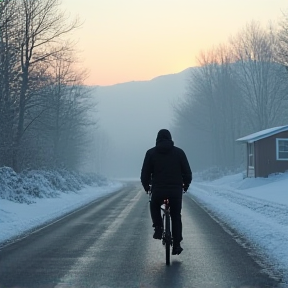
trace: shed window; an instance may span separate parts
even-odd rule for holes
[[[288,139],[284,139],[278,138],[276,140],[276,146],[277,152],[276,159],[279,160],[288,160]]]
[[[248,143],[248,166],[250,167],[254,167],[254,143]]]

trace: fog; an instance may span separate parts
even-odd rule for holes
[[[158,131],[163,128],[170,129],[173,123],[173,103],[177,102],[185,93],[191,69],[187,69],[182,72],[175,74],[160,76],[149,81],[140,81],[123,83],[111,86],[101,86],[95,87],[94,91],[95,97],[98,102],[96,116],[98,120],[99,127],[97,132],[98,142],[103,141],[103,137],[98,136],[103,134],[105,141],[104,146],[101,150],[101,163],[96,163],[97,171],[107,176],[115,178],[139,178],[142,164],[146,151],[155,145],[155,142]]]

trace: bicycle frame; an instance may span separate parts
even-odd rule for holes
[[[164,202],[164,203],[161,207],[161,209],[163,213],[162,217],[163,221],[163,230],[162,243],[165,247],[166,253],[166,265],[170,265],[170,248],[173,244],[173,240],[171,231],[170,208],[169,203],[169,199],[165,199]],[[164,207],[164,208],[162,207],[163,205]]]
[[[164,203],[161,205],[162,215],[163,230],[162,239],[162,244],[164,245],[166,252],[166,265],[170,265],[170,249],[173,244],[173,240],[171,230],[171,221],[170,210],[169,199],[164,199]],[[149,202],[151,202],[151,198],[152,194],[151,192],[148,192],[149,198]]]

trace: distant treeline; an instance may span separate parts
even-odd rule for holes
[[[195,170],[201,170],[216,166],[223,170],[235,170],[243,168],[246,163],[244,145],[234,141],[238,138],[267,128],[288,124],[288,20],[285,15],[277,30],[272,28],[264,29],[258,23],[252,22],[235,36],[231,37],[229,42],[202,53],[198,57],[199,67],[193,69],[187,91],[183,101],[175,105],[175,119],[173,133],[179,145],[186,149]]]
[[[73,69],[76,62],[73,42],[68,40],[69,33],[80,26],[78,19],[70,21],[66,14],[61,12],[58,0],[6,0],[0,2],[0,166],[11,166],[16,172],[28,168],[37,168],[44,167],[49,168],[61,166],[72,169],[76,169],[81,161],[88,138],[89,125],[93,124],[88,119],[88,111],[92,106],[88,90],[82,85],[86,72]]]

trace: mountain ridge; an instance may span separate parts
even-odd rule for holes
[[[161,129],[165,128],[170,129],[173,124],[173,105],[181,100],[184,96],[186,92],[191,71],[196,67],[190,67],[178,73],[157,76],[151,80],[126,82],[107,86],[93,86],[94,96],[98,103],[96,116],[99,120],[100,129],[105,132],[109,140],[109,151],[104,170],[106,175],[116,177],[134,177],[140,173],[143,158],[146,150],[155,145],[156,134]],[[122,164],[126,162],[132,163],[127,167]]]
[[[126,84],[133,83],[144,83],[153,81],[158,79],[159,78],[163,78],[171,76],[178,75],[184,73],[190,72],[191,71],[195,68],[198,68],[196,67],[189,67],[181,71],[180,72],[167,74],[156,76],[148,80],[134,80],[117,83],[108,85],[88,85],[86,86],[94,88],[101,87],[109,87],[113,86]]]

